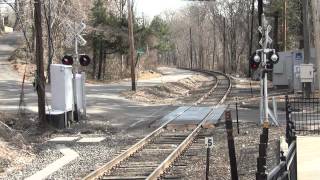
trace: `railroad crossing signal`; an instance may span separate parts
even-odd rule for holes
[[[251,56],[250,61],[250,63],[254,62],[255,64],[258,60],[261,61],[261,71],[260,76],[261,84],[261,98],[262,96],[260,103],[260,120],[261,124],[269,124],[269,114],[271,118],[275,125],[279,125],[278,124],[277,120],[273,114],[269,109],[268,104],[268,94],[267,73],[271,72],[272,68],[273,68],[274,64],[277,64],[279,60],[279,56],[277,54],[275,49],[268,48],[268,46],[272,43],[272,39],[270,38],[269,33],[271,32],[272,28],[268,23],[263,13],[262,16],[262,26],[259,26],[258,31],[262,34],[262,38],[259,42],[262,48],[257,50],[256,50],[255,54],[257,54],[252,58]]]

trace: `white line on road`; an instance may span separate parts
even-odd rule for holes
[[[78,157],[79,157],[79,154],[73,150],[63,145],[57,145],[57,149],[64,155],[63,157],[57,160],[50,164],[46,167],[40,171],[39,171],[33,175],[25,179],[26,180],[40,180],[44,179],[64,166],[74,160]]]

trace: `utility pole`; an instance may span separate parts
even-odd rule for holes
[[[308,11],[309,7],[309,0],[302,0],[303,10],[303,34],[304,44],[303,42],[304,48],[304,62],[305,64],[309,64],[310,62],[310,42],[309,25],[310,27],[309,19],[309,15]],[[305,82],[307,83],[303,83],[304,93],[305,97],[309,98],[311,93],[311,83],[309,82]]]
[[[311,0],[312,4],[313,19],[314,25],[314,33],[315,39],[316,57],[316,62],[317,68],[319,91],[320,93],[320,74],[319,76],[320,68],[320,32],[320,2],[317,0]]]
[[[131,67],[131,73],[132,87],[132,91],[136,91],[136,86],[135,71],[134,54],[134,44],[133,27],[133,14],[132,12],[133,8],[131,4],[131,0],[126,1],[128,2],[128,20],[129,38],[130,55]]]
[[[279,51],[278,38],[278,31],[279,17],[279,13],[277,10],[274,14],[274,32],[273,30],[274,34],[273,37],[274,41],[273,45],[274,44],[273,48],[274,46],[274,50],[275,48],[277,52]]]
[[[259,26],[263,25],[262,24],[262,20],[263,8],[263,0],[258,0],[258,18]],[[259,32],[259,39],[261,39],[261,35]]]
[[[41,5],[41,1],[39,0],[34,0],[34,18],[36,37],[36,52],[35,57],[37,69],[36,75],[36,79],[38,100],[38,111],[39,121],[41,125],[45,127],[47,125],[45,113],[45,79],[44,74],[43,53],[43,43],[42,36],[43,38],[42,30],[42,26]]]
[[[190,26],[190,34],[189,32],[190,40],[190,69],[194,68],[193,67],[193,50],[192,35],[192,29]]]
[[[287,47],[286,49],[287,35],[287,0],[284,0],[283,9],[284,9],[283,12],[283,50],[286,51]],[[301,0],[304,1],[306,0]]]

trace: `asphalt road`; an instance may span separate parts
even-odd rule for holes
[[[155,105],[151,106],[146,104],[133,102],[124,98],[120,95],[122,91],[130,90],[131,86],[129,81],[121,81],[121,82],[109,84],[86,84],[87,111],[88,119],[91,123],[100,125],[108,124],[123,130],[130,128],[139,128],[144,127],[175,109],[176,107],[164,105]],[[22,77],[15,72],[8,61],[8,59],[15,49],[20,46],[23,39],[22,35],[18,33],[12,33],[0,36],[0,111],[16,113],[18,112],[21,93],[21,87]],[[172,82],[192,76],[193,72],[171,68],[164,68],[161,70],[165,72],[164,76],[147,80],[138,81],[138,88],[144,86],[155,86],[165,82]],[[25,108],[27,112],[37,113],[37,97],[31,82],[27,81],[25,84],[24,91]],[[50,86],[46,85],[46,101],[49,108],[51,96],[50,91]]]
[[[1,35],[0,40],[0,110],[5,111],[17,111],[19,106],[21,91],[21,83],[23,77],[18,75],[12,68],[8,59],[17,48],[22,45],[23,40],[22,33],[12,33]],[[31,107],[35,106],[36,95],[30,83],[26,83],[24,94],[25,99],[26,103],[30,103]]]
[[[87,110],[90,123],[98,124],[102,124],[107,123],[122,130],[133,129],[139,129],[143,130],[143,128],[149,125],[177,108],[178,107],[173,106],[163,105],[150,105],[142,103],[138,103],[130,100],[128,100],[121,96],[121,92],[126,91],[131,89],[131,82],[127,81],[120,81],[122,82],[107,84],[101,84],[97,85],[89,84],[86,85],[87,97]],[[147,80],[139,80],[137,84],[138,88],[142,87],[159,85],[166,82],[175,82],[182,79],[189,77],[196,73],[188,71],[174,68],[164,68],[160,70],[165,71],[163,76],[159,78],[154,78]]]

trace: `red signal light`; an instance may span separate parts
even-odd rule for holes
[[[69,55],[66,55],[62,58],[61,62],[62,60],[62,64],[67,65],[73,65],[73,57]]]

